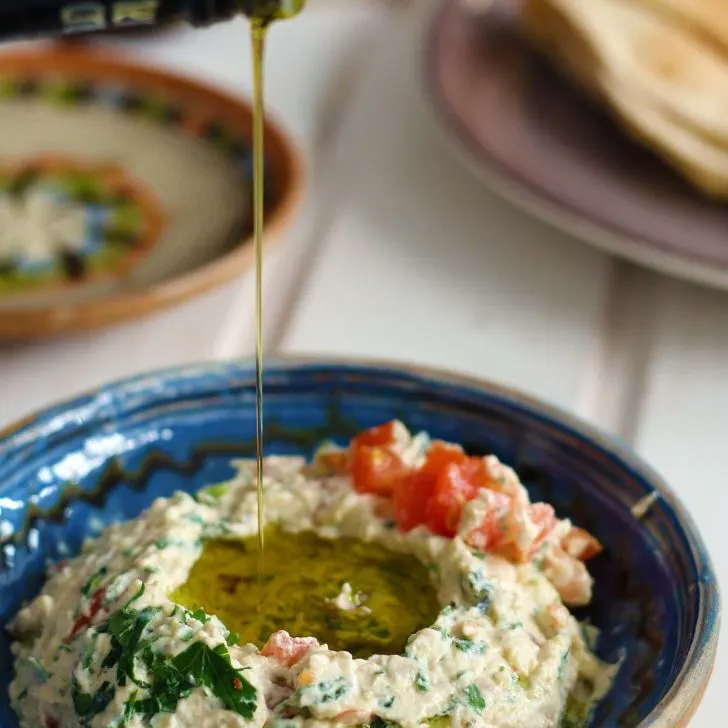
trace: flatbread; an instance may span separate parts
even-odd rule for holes
[[[522,10],[522,25],[529,39],[584,90],[610,109],[633,136],[661,156],[696,186],[714,197],[728,197],[728,63],[712,48],[703,48],[696,36],[623,0],[527,0]]]
[[[728,150],[714,145],[689,131],[642,100],[638,96],[621,89],[610,94],[613,110],[632,137],[651,148],[659,149],[661,157],[694,186],[716,200],[728,199]]]
[[[721,52],[728,53],[728,2],[724,0],[634,0],[639,4],[658,13],[672,18],[683,27],[699,36],[707,43],[715,44]]]
[[[728,59],[674,22],[629,0],[527,0],[525,18],[534,3],[547,3],[555,14],[561,16],[560,26],[569,32],[568,38],[560,35],[552,40],[558,44],[576,42],[590,50],[590,62],[600,67],[597,75],[606,73],[616,84],[614,91],[625,88],[657,104],[680,125],[693,128],[698,135],[709,137],[716,145],[728,147]]]

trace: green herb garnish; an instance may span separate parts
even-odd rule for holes
[[[486,645],[481,642],[474,642],[466,639],[452,638],[452,645],[459,650],[465,653],[474,654],[483,654],[486,649]]]
[[[558,677],[559,681],[563,680],[570,652],[570,649],[567,649],[562,655],[558,671]]]
[[[222,645],[212,649],[198,641],[171,660],[153,652],[149,646],[143,650],[142,658],[153,677],[153,682],[149,687],[149,697],[131,702],[130,710],[134,713],[150,717],[162,712],[174,712],[179,701],[189,696],[194,687],[205,687],[221,701],[226,709],[237,713],[248,719],[252,718],[256,705],[256,689],[242,676],[241,671],[232,667],[226,647]]]
[[[475,712],[480,713],[486,708],[486,702],[479,689],[476,684],[471,684],[465,689],[465,693],[468,704]]]
[[[71,687],[71,695],[75,711],[82,723],[86,724],[95,716],[104,711],[114,697],[116,690],[114,686],[108,681],[103,682],[99,689],[94,693],[85,693],[80,691],[78,683],[74,680]]]
[[[85,584],[81,588],[81,593],[85,596],[89,596],[96,588],[107,573],[108,570],[106,566],[102,566],[92,574]]]
[[[337,701],[348,693],[350,689],[349,683],[342,677],[337,677],[336,679],[324,681],[299,689],[296,694],[296,698],[300,706],[305,707],[322,703],[324,704]]]
[[[125,708],[124,721],[128,721],[133,714],[140,714],[149,718],[162,712],[174,712],[179,701],[188,696],[195,687],[204,687],[218,698],[227,710],[233,711],[248,719],[252,718],[256,705],[256,690],[231,663],[227,648],[224,644],[212,649],[200,642],[195,642],[174,658],[155,653],[144,633],[149,623],[162,610],[157,607],[147,607],[138,611],[129,607],[145,593],[143,584],[138,592],[119,610],[113,613],[99,630],[111,636],[111,646],[102,663],[102,669],[116,668],[116,681],[119,686],[125,686],[129,680],[146,691],[146,698],[136,699],[139,691],[135,691]],[[94,695],[74,690],[73,699],[77,714],[86,721],[102,711],[114,697],[115,687],[107,680]],[[144,664],[149,674],[149,682],[138,679],[135,674],[135,663],[138,659]],[[205,622],[208,618],[202,609],[200,614],[194,613],[195,618]]]
[[[214,500],[216,500],[224,496],[228,491],[229,487],[228,483],[218,483],[220,484],[215,484],[205,487],[198,492],[198,496],[206,496]]]
[[[204,624],[208,622],[210,618],[206,613],[204,609],[198,608],[190,614],[190,617]]]

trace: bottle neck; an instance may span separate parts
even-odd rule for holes
[[[126,28],[155,26],[173,20],[184,20],[195,26],[203,26],[228,19],[237,14],[242,14],[265,23],[297,14],[304,5],[305,0],[0,0],[0,41],[121,30]]]
[[[154,26],[173,20],[184,20],[198,26],[228,19],[238,12],[243,12],[244,0],[0,0],[0,40],[25,39],[48,36],[71,35],[129,28]],[[254,5],[261,0],[251,0],[249,4]]]

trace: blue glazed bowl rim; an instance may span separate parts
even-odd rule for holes
[[[720,628],[721,598],[716,574],[703,540],[690,514],[660,475],[619,439],[565,411],[516,389],[472,376],[401,361],[323,356],[278,356],[265,361],[266,381],[278,374],[314,371],[383,376],[410,386],[424,389],[447,386],[483,393],[507,406],[552,422],[583,441],[587,441],[618,462],[634,477],[649,485],[673,511],[687,541],[701,577],[695,588],[700,592],[697,622],[685,663],[667,693],[637,728],[674,728],[685,725],[697,707],[712,671]],[[32,456],[32,446],[45,438],[56,444],[114,418],[121,418],[151,407],[172,402],[182,397],[198,396],[219,391],[222,384],[254,381],[255,364],[247,360],[208,362],[166,368],[115,381],[30,415],[0,432],[0,488],[6,470],[13,467],[27,455]]]

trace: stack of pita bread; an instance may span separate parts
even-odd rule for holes
[[[523,30],[530,41],[586,91],[608,107],[630,134],[653,150],[701,191],[718,199],[728,199],[728,0],[522,0],[521,18]]]

